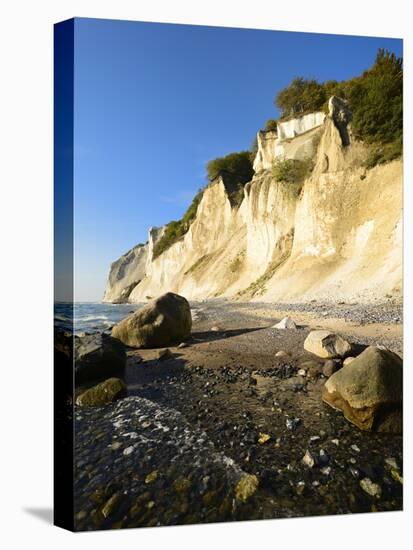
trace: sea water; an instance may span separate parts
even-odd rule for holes
[[[68,303],[60,302],[55,304],[54,313],[54,318],[55,326],[67,330],[72,330],[72,320],[73,318],[74,330],[75,333],[85,332],[90,333],[110,330],[114,325],[141,307],[143,304],[111,304],[95,302],[84,302]]]

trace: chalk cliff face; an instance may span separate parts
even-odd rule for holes
[[[284,122],[277,122],[277,131],[259,131],[257,135],[258,151],[254,161],[253,169],[257,173],[263,170],[270,170],[275,159],[292,159],[303,160],[307,158],[312,158],[316,153],[317,147],[326,115],[322,112],[318,112]]]
[[[145,276],[145,265],[148,254],[148,245],[139,244],[130,250],[113,263],[112,263],[103,300],[105,302],[126,302],[132,290]]]
[[[178,293],[189,299],[202,299],[223,296],[234,299],[267,301],[348,300],[371,301],[384,299],[389,293],[398,298],[401,292],[402,276],[402,162],[399,160],[367,170],[361,166],[367,152],[364,145],[351,139],[350,116],[342,102],[330,102],[330,114],[317,113],[279,124],[277,132],[258,133],[258,149],[254,164],[255,176],[245,187],[241,205],[231,205],[225,179],[220,176],[205,189],[194,220],[186,235],[153,260],[153,246],[164,230],[151,230],[147,246],[136,247],[112,264],[104,300],[112,302],[120,301],[141,302],[169,291]],[[273,163],[282,158],[301,159],[310,157],[314,163],[314,170],[301,186],[276,181],[272,172]]]

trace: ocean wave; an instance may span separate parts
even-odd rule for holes
[[[75,321],[78,322],[78,321],[82,322],[99,321],[109,321],[109,319],[107,316],[103,315],[85,315],[87,316],[83,316],[75,317]]]
[[[63,315],[55,315],[54,318],[55,320],[60,321],[66,322],[67,321],[71,321],[71,317]]]

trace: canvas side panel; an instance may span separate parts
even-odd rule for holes
[[[73,394],[74,390],[73,375],[73,244],[73,151],[74,73],[74,19],[59,23],[54,26],[54,263],[54,300],[55,306],[54,347],[54,524],[72,531],[74,526],[73,471]],[[62,318],[65,324],[62,328]]]

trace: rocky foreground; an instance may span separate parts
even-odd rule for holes
[[[299,311],[289,311],[297,327],[283,329],[271,328],[282,318],[274,306],[215,302],[192,305],[192,334],[179,345],[160,349],[126,349],[126,365],[121,382],[109,381],[110,398],[114,401],[104,405],[90,406],[93,401],[104,403],[108,394],[104,384],[85,396],[84,387],[78,389],[75,413],[75,518],[77,530],[148,526],[396,510],[402,510],[402,438],[400,434],[361,430],[347,420],[342,413],[323,402],[326,382],[334,371],[344,372],[343,360],[322,358],[306,350],[305,343],[312,329],[341,323],[340,335],[359,353],[368,345],[379,344],[379,325],[375,322],[376,332],[363,332],[361,325],[356,339],[357,320],[352,320],[349,334],[343,318],[327,319],[315,307],[307,324]],[[382,330],[387,348],[400,352],[401,340],[400,309],[389,307]]]

